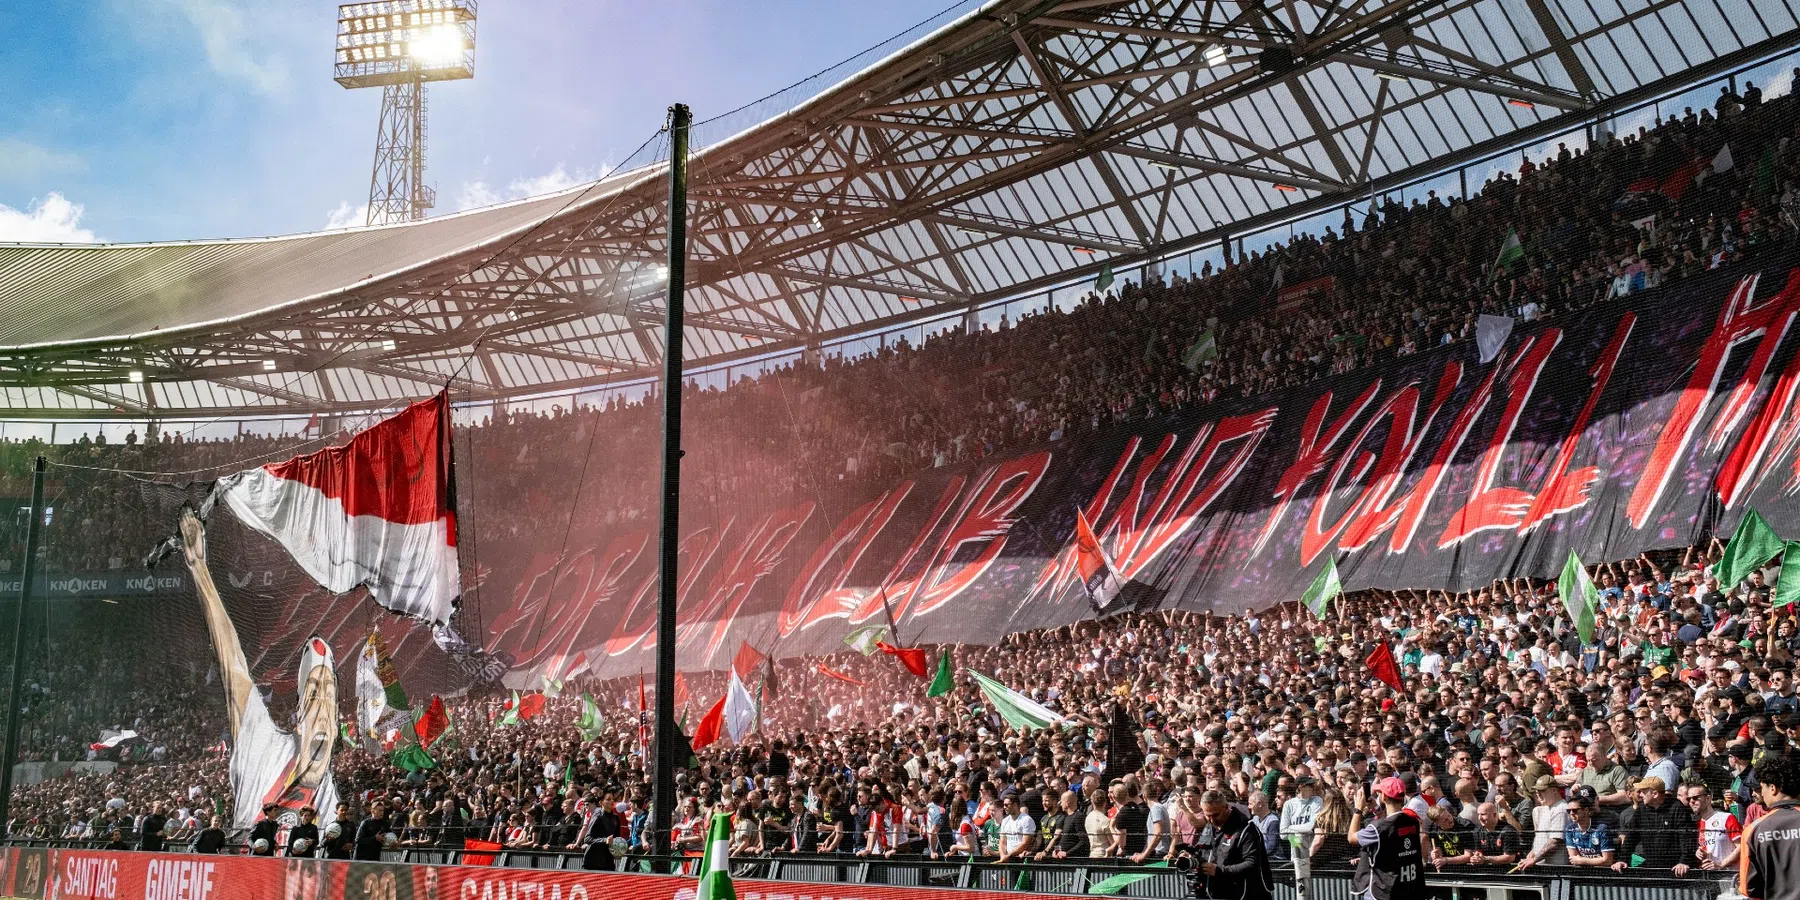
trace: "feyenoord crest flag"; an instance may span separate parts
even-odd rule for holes
[[[1121,580],[1082,511],[1077,508],[1076,537],[1076,563],[1091,604],[1096,611],[1105,611],[1118,596],[1122,589]]]
[[[311,577],[330,591],[344,593],[364,584],[383,608],[447,628],[461,589],[456,544],[455,497],[447,394],[415,404],[355,437],[348,444],[228,476],[216,485],[214,499],[223,501],[242,521],[279,542]]]

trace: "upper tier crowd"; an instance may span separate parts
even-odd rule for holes
[[[1009,638],[1002,647],[952,647],[959,669],[978,669],[1076,719],[1074,728],[1010,730],[967,679],[937,700],[885,657],[823,660],[862,685],[820,675],[817,659],[781,661],[760,729],[739,745],[709,747],[682,777],[676,843],[697,848],[710,810],[732,813],[738,851],[1157,859],[1197,835],[1206,791],[1245,805],[1275,853],[1341,863],[1350,805],[1393,775],[1430,829],[1438,865],[1624,864],[1676,872],[1730,867],[1738,827],[1760,815],[1752,763],[1785,757],[1800,728],[1793,663],[1800,627],[1771,601],[1772,571],[1726,586],[1712,577],[1716,545],[1599,566],[1604,616],[1593,644],[1581,643],[1549,584],[1518,579],[1470,593],[1370,592],[1347,598],[1323,621],[1289,604],[1243,615],[1135,614]],[[1218,400],[1250,396],[1471,337],[1476,315],[1567,316],[1609,296],[1649,288],[1791,245],[1800,226],[1800,117],[1793,96],[1764,101],[1747,87],[1707,109],[1495,178],[1469,199],[1429,196],[1350,213],[1340,225],[1187,277],[1125,286],[1118,294],[856,359],[791,365],[723,390],[695,390],[688,408],[686,487],[697,503],[879,487],[896,476]],[[608,714],[599,739],[581,739],[570,693],[518,728],[491,724],[500,699],[481,695],[453,703],[454,728],[429,773],[402,773],[377,754],[344,748],[335,772],[351,818],[383,813],[401,843],[460,846],[470,836],[521,848],[579,848],[596,838],[646,845],[648,784],[637,740],[636,683],[586,684]],[[166,818],[171,839],[195,836],[230,800],[212,749],[225,717],[211,671],[122,654],[105,701],[67,696],[105,641],[52,654],[28,749],[41,757],[78,755],[98,727],[134,727],[146,736],[122,769],[20,787],[12,808],[14,833],[103,837]],[[461,507],[475,543],[653,516],[658,407],[616,401],[548,415],[516,413],[457,430],[459,464],[473,469]],[[108,468],[208,477],[319,446],[256,436],[217,442],[135,433],[125,441],[48,447],[60,467],[47,560],[72,572],[128,565],[170,528],[154,497]],[[1652,197],[1626,190],[1646,174],[1665,177],[1730,145],[1737,165]],[[1126,772],[1104,758],[1113,704],[1143,726],[1144,764]],[[1256,315],[1279,288],[1329,276],[1336,287],[1289,316]],[[1361,661],[1376,643],[1392,643],[1406,684],[1398,693],[1368,678]],[[19,485],[42,444],[0,442],[0,479]],[[1522,237],[1526,257],[1496,277],[1490,269],[1509,229]],[[1208,331],[1220,357],[1190,369],[1181,358]],[[718,697],[718,678],[692,678],[693,697]]]
[[[1072,309],[1042,308],[977,330],[948,329],[917,345],[902,338],[863,358],[807,357],[722,389],[690,387],[685,406],[684,502],[699,505],[879,489],[911,471],[988,456],[1009,447],[1076,438],[1105,427],[1220,400],[1251,396],[1472,337],[1478,314],[1504,314],[1530,320],[1566,316],[1610,296],[1653,287],[1788,246],[1800,227],[1800,119],[1793,94],[1767,100],[1746,84],[1708,109],[1687,109],[1633,135],[1610,135],[1590,149],[1567,149],[1494,178],[1468,198],[1427,195],[1346,210],[1340,226],[1236,257],[1222,269],[1121,283],[1118,293],[1085,298]],[[654,517],[661,406],[653,397],[627,401],[616,397],[546,413],[508,412],[456,430],[456,452],[465,474],[460,501],[472,544]],[[312,436],[193,441],[180,431],[59,445],[0,440],[0,488],[24,497],[33,456],[50,455],[58,527],[47,533],[45,557],[60,571],[91,571],[132,565],[170,526],[155,497],[107,468],[163,473],[163,480],[201,480],[311,450],[346,437],[329,419]],[[1336,286],[1286,315],[1270,313],[1278,290],[1325,277]],[[1208,331],[1216,340],[1218,359],[1189,368],[1182,357]],[[1509,231],[1520,235],[1525,258],[1495,273],[1497,254]],[[1736,165],[1720,173],[1711,168],[1727,146]],[[15,561],[22,538],[14,528],[5,535]]]

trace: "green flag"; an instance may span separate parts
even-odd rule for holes
[[[1333,558],[1328,557],[1327,564],[1303,594],[1301,600],[1302,604],[1318,618],[1323,619],[1327,617],[1332,601],[1343,592],[1340,578]]]
[[[1115,282],[1110,261],[1103,264],[1097,276],[1095,284],[1095,294],[1102,294],[1109,290]]]
[[[581,698],[581,708],[576,727],[586,741],[596,740],[602,732],[604,724],[596,704],[590,695],[584,692]]]
[[[1181,360],[1182,365],[1192,371],[1198,371],[1202,365],[1209,364],[1217,359],[1219,355],[1216,339],[1213,331],[1209,328],[1183,354]]]
[[[1509,228],[1508,234],[1501,247],[1494,264],[1491,277],[1496,277],[1502,269],[1509,269],[1515,263],[1524,258],[1525,254],[1523,245],[1515,229]]]
[[[1156,873],[1126,873],[1112,876],[1096,883],[1089,887],[1087,893],[1091,895],[1117,895],[1129,886],[1151,878],[1156,877]],[[1163,862],[1150,863],[1147,867],[1166,868],[1169,863]]]
[[[1721,557],[1715,568],[1723,590],[1730,590],[1735,587],[1754,570],[1782,552],[1785,544],[1755,509],[1749,509],[1744,515],[1729,541],[1723,549]]]
[[[1572,550],[1558,581],[1559,593],[1571,620],[1579,631],[1583,643],[1592,643],[1596,611],[1598,604],[1598,592],[1576,553]]]
[[[728,855],[731,831],[730,816],[722,813],[713,815],[703,858],[696,900],[736,900],[736,894],[730,876]]]
[[[940,661],[936,675],[929,688],[927,694],[928,698],[936,698],[950,693],[954,688],[954,681],[953,666],[950,653],[947,648],[941,651]]]
[[[437,764],[425,750],[417,744],[409,744],[391,754],[390,761],[397,767],[410,773],[428,770],[436,768]]]
[[[1775,144],[1770,142],[1759,159],[1752,185],[1754,199],[1765,200],[1775,195],[1777,186],[1775,159]]]
[[[1800,593],[1800,542],[1787,542],[1784,546],[1782,566],[1775,587],[1776,602],[1778,606],[1791,606],[1800,598],[1795,595]]]
[[[573,788],[573,758],[564,766],[562,786],[558,793],[563,796],[567,796]]]
[[[996,711],[1009,725],[1027,730],[1047,727],[1065,722],[1067,718],[1048,709],[1029,697],[1013,690],[981,673],[970,669],[970,673],[975,679],[981,690],[994,705]]]

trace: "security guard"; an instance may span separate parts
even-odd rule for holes
[[[1754,766],[1762,802],[1771,810],[1743,832],[1739,863],[1739,893],[1755,900],[1800,900],[1800,760],[1792,756],[1770,754]]]
[[[1360,849],[1353,882],[1353,895],[1360,900],[1421,900],[1426,894],[1423,867],[1423,827],[1417,816],[1405,807],[1405,787],[1399,778],[1388,777],[1375,784],[1381,807],[1374,806],[1366,792],[1358,791],[1347,836],[1350,843]]]

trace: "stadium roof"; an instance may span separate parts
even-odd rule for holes
[[[1095,271],[1215,242],[1593,121],[1712,75],[1756,62],[1800,44],[1794,0],[995,0],[784,113],[693,154],[686,343],[689,367],[754,356],[956,311]],[[0,245],[0,416],[157,417],[376,409],[434,391],[453,376],[460,400],[495,399],[644,378],[659,371],[666,167],[654,164],[559,194],[417,223],[267,239],[96,246]]]

